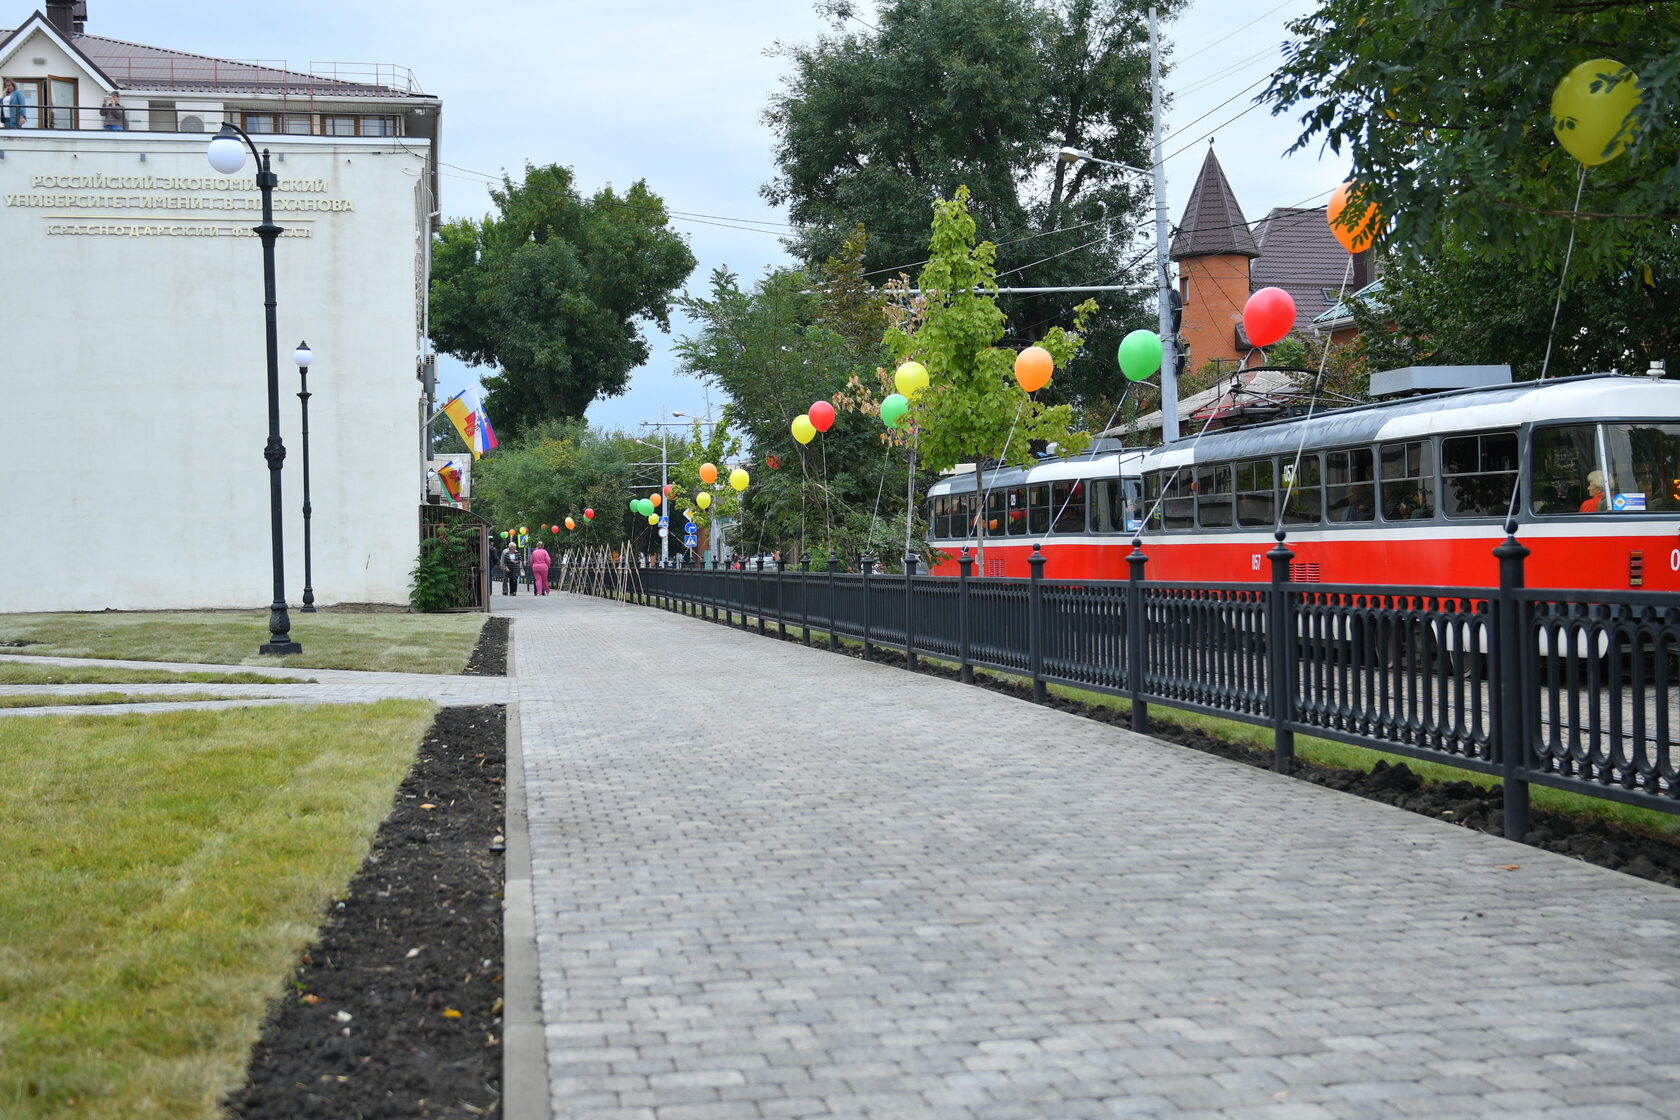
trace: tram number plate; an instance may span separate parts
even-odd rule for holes
[[[1680,572],[1680,549],[1671,550],[1670,561],[1671,571]]]
[[[1251,554],[1251,569],[1259,572],[1262,568],[1262,554]]]

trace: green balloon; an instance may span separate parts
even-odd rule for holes
[[[640,499],[631,499],[629,502],[629,508],[632,513],[640,513]]]
[[[893,393],[883,400],[881,406],[881,416],[883,423],[890,427],[897,427],[909,408],[909,401],[903,394]]]
[[[648,499],[638,499],[636,502],[636,511],[644,516],[648,516],[652,514],[653,510],[651,504]]]
[[[1146,380],[1160,369],[1163,358],[1163,344],[1158,334],[1149,330],[1139,329],[1128,333],[1122,341],[1118,351],[1118,361],[1125,378],[1134,382]]]

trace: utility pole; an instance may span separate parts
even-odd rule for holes
[[[1158,327],[1163,349],[1161,375],[1163,442],[1170,443],[1179,439],[1179,403],[1176,379],[1177,367],[1176,335],[1173,329],[1168,249],[1169,237],[1164,159],[1163,115],[1160,61],[1157,26],[1157,9],[1152,6],[1147,14],[1151,65],[1153,163],[1153,189],[1155,205],[1157,254]]]

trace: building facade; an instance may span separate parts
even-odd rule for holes
[[[24,528],[0,536],[0,611],[264,607],[272,598],[263,269],[254,165],[222,176],[207,163],[207,143],[226,120],[242,126],[273,159],[275,220],[284,230],[275,247],[288,603],[299,605],[304,581],[299,375],[290,355],[301,340],[311,347],[309,418],[314,590],[317,603],[406,601],[425,483],[423,354],[430,241],[437,220],[436,157],[440,104],[393,67],[374,73],[301,73],[278,66],[220,60],[87,35],[84,4],[56,3],[0,37],[0,75],[26,92],[22,127],[0,130],[0,238],[12,267],[0,321],[0,385],[14,405],[12,506]]]

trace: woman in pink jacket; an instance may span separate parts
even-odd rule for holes
[[[548,595],[548,575],[551,563],[550,554],[539,543],[530,555],[529,562],[534,579],[534,590],[537,595]]]

